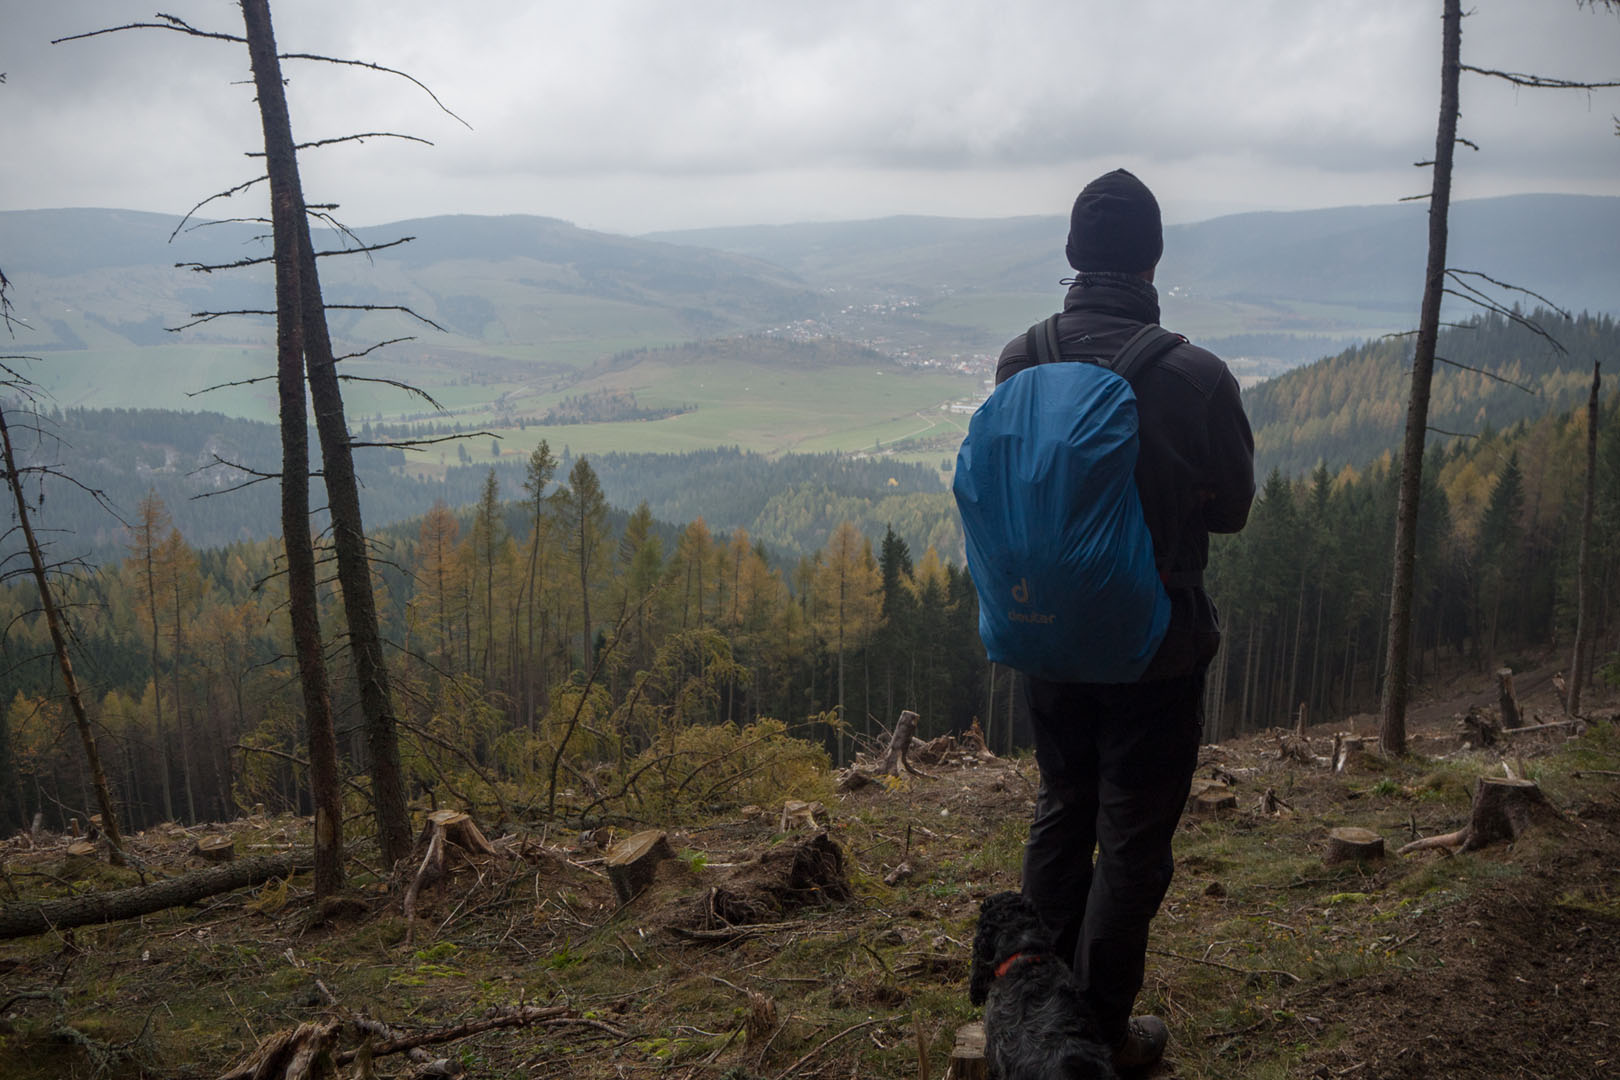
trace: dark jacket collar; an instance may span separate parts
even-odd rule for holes
[[[1064,301],[1064,311],[1083,311],[1118,315],[1141,323],[1158,323],[1160,319],[1158,295],[1153,285],[1134,275],[1108,272],[1079,273],[1074,279]]]

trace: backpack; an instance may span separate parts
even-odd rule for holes
[[[1025,342],[1036,363],[999,385],[974,414],[956,460],[953,490],[964,528],[968,568],[979,597],[979,633],[990,660],[1042,679],[1061,682],[1127,683],[1136,681],[1150,663],[1168,627],[1170,602],[1159,575],[1134,476],[1138,450],[1136,398],[1130,381],[1184,339],[1152,323],[1142,328],[1108,364],[1058,361],[1056,315],[1030,328]]]

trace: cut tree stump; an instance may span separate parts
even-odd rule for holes
[[[1237,804],[1237,797],[1225,784],[1219,781],[1203,779],[1194,779],[1189,795],[1188,807],[1194,814],[1207,815],[1214,815],[1224,810],[1235,808]]]
[[[605,863],[608,876],[621,905],[631,901],[653,882],[658,865],[676,857],[665,832],[658,830],[645,830],[629,837],[614,847],[607,856]]]
[[[1453,851],[1473,851],[1495,843],[1513,841],[1533,826],[1555,826],[1564,823],[1563,815],[1550,803],[1535,781],[1515,778],[1481,777],[1476,787],[1468,824],[1455,832],[1416,840],[1399,849],[1401,854],[1438,848]]]
[[[429,813],[415,844],[415,850],[424,852],[402,898],[402,913],[408,922],[415,919],[417,901],[422,890],[439,881],[445,875],[448,849],[454,847],[465,855],[499,856],[497,852],[467,813],[451,809],[442,809]]]
[[[946,1075],[946,1080],[989,1080],[989,1070],[985,1052],[986,1041],[983,1021],[976,1021],[957,1028],[955,1041]]]
[[[780,816],[778,831],[786,833],[796,828],[818,829],[827,816],[826,808],[819,802],[807,802],[800,800],[786,800]]]
[[[193,854],[212,862],[226,862],[235,858],[234,838],[225,834],[212,834],[198,839],[193,848]]]
[[[20,903],[0,907],[0,941],[54,930],[132,918],[193,902],[206,897],[259,884],[313,866],[311,852],[244,859],[153,884],[41,903]]]
[[[444,842],[460,848],[468,853],[493,856],[499,854],[467,813],[451,809],[441,809],[428,814],[422,831],[418,836],[417,845],[419,849],[425,844],[430,843],[435,830],[442,830]]]
[[[66,850],[69,857],[88,857],[96,855],[98,849],[95,843],[87,840],[78,840],[69,844]]]
[[[1382,858],[1385,853],[1384,839],[1377,833],[1368,829],[1357,827],[1343,827],[1329,830],[1328,845],[1322,861],[1328,866],[1350,861],[1363,862]]]

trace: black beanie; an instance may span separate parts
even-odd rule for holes
[[[1159,206],[1153,194],[1136,176],[1124,169],[1117,169],[1094,180],[1085,187],[1075,201],[1066,251],[1068,262],[1077,271],[1105,271],[1137,273],[1151,269],[1158,263],[1163,251],[1162,225]]]

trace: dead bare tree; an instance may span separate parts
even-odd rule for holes
[[[1575,716],[1579,711],[1583,684],[1589,674],[1593,632],[1591,552],[1595,519],[1599,409],[1601,376],[1599,363],[1595,363],[1587,409],[1586,466],[1581,532],[1579,542],[1576,582],[1577,596],[1577,617],[1565,706],[1566,715]]]
[[[28,572],[33,578],[76,729],[84,751],[108,847],[109,860],[115,865],[124,865],[123,842],[113,798],[69,650],[65,623],[56,601],[41,543],[34,529],[24,488],[26,474],[55,471],[45,466],[20,466],[5,412],[5,402],[0,399],[0,473],[13,496],[17,525],[23,539]],[[26,401],[31,395],[31,385],[8,363],[21,357],[0,356],[0,391],[21,394]],[[0,582],[10,576],[0,572]],[[90,492],[100,500],[100,492]]]
[[[302,356],[313,401],[332,525],[333,542],[371,762],[375,816],[384,860],[390,864],[411,854],[411,839],[394,709],[375,606],[370,565],[347,426],[310,233],[267,0],[242,0],[242,11],[255,72],[273,205],[285,204],[285,213],[273,215],[277,246],[278,311],[287,312],[279,287],[283,256],[297,261],[292,311],[302,326]],[[296,234],[284,247],[281,234],[286,229]]]
[[[1396,521],[1388,639],[1379,741],[1381,751],[1389,756],[1406,754],[1406,712],[1409,690],[1413,588],[1422,467],[1442,300],[1447,295],[1462,297],[1546,334],[1510,309],[1493,301],[1463,277],[1485,278],[1477,273],[1448,269],[1446,259],[1449,208],[1455,147],[1460,142],[1477,149],[1474,144],[1458,137],[1460,73],[1464,70],[1529,88],[1592,90],[1620,86],[1620,82],[1588,82],[1480,68],[1461,63],[1461,0],[1443,0],[1441,87],[1435,158],[1419,164],[1433,167],[1432,186],[1429,195],[1429,239],[1425,283],[1413,361],[1412,379],[1402,450]],[[1448,279],[1459,288],[1448,288]],[[1503,284],[1487,277],[1489,284]]]
[[[327,310],[400,310],[440,330],[436,324],[399,305],[330,305],[323,300],[316,261],[319,256],[368,252],[406,242],[409,238],[373,245],[359,244],[334,252],[315,252],[307,218],[314,213],[351,239],[356,239],[331,217],[332,206],[305,203],[297,161],[298,149],[382,137],[427,141],[390,132],[368,132],[301,145],[293,142],[280,65],[284,58],[353,66],[403,77],[424,90],[444,112],[461,122],[428,88],[406,73],[374,63],[305,53],[277,53],[268,0],[240,0],[246,36],[202,30],[170,15],[57,40],[64,41],[133,29],[158,29],[248,45],[253,62],[265,144],[266,174],[203,200],[185,219],[216,199],[232,196],[267,181],[271,188],[278,311],[198,312],[179,330],[226,315],[278,315],[278,351],[294,346],[283,334],[284,324],[296,320],[300,402],[305,378],[313,404],[332,529],[332,538],[370,759],[373,803],[383,857],[391,863],[410,854],[411,839],[398,742],[398,727],[375,605],[371,568],[352,455],[356,443],[348,433],[341,392],[339,375],[326,319]],[[283,493],[295,467],[300,478],[308,477],[307,430],[300,409],[297,432],[290,432],[290,390],[283,385],[283,435],[296,445],[283,451]],[[224,265],[178,264],[196,271],[211,272],[260,264],[272,259],[248,258]],[[419,395],[437,407],[432,397],[401,381],[378,380]],[[284,354],[278,362],[278,382],[285,382],[293,359]],[[297,263],[296,277],[283,270],[287,258]],[[293,291],[282,292],[285,276]],[[284,530],[291,523],[284,506]]]

